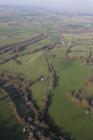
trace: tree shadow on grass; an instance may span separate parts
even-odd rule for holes
[[[3,120],[0,116],[0,140],[23,140],[22,130],[21,126],[20,126],[16,124],[17,125],[13,124],[12,124],[8,122],[8,125],[5,120]]]
[[[58,140],[59,140],[59,136],[61,136],[65,138],[67,140],[75,140],[73,136],[69,133],[64,131],[62,127],[60,127],[57,125],[56,124],[54,120],[49,114],[48,112],[45,117],[45,121],[48,125],[50,130],[54,133],[55,133],[58,138]]]

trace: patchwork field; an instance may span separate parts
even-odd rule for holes
[[[40,14],[21,15],[22,13],[15,16],[16,18],[11,17],[11,19],[0,22],[0,88],[0,124],[2,128],[3,126],[3,131],[7,131],[6,136],[2,132],[2,136],[0,133],[0,140],[19,140],[23,139],[23,136],[27,138],[30,134],[31,129],[27,120],[30,113],[30,119],[33,120],[33,124],[36,129],[40,129],[40,133],[42,136],[38,139],[42,140],[46,137],[50,138],[51,134],[56,138],[52,140],[61,140],[61,138],[68,140],[93,140],[93,74],[93,27],[92,23],[93,17],[77,15],[77,16],[72,15],[70,18],[69,15],[63,14],[49,13],[45,12]],[[49,131],[47,136],[41,131],[42,125],[44,130],[48,129]],[[16,109],[18,114],[15,116],[13,105],[14,105]],[[26,134],[22,133],[24,127],[26,130]],[[33,112],[36,117],[33,118]],[[39,135],[35,135],[37,139]],[[2,125],[4,122],[5,126]],[[36,130],[34,130],[36,134]],[[20,119],[22,122],[21,124]]]

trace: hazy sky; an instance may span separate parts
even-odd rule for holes
[[[61,7],[65,9],[75,9],[88,10],[92,10],[93,8],[93,0],[0,0],[0,4],[13,4],[11,5],[15,4],[30,5],[35,5],[37,6],[50,7],[48,6],[53,7]]]

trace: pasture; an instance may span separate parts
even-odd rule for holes
[[[7,52],[7,47],[4,52],[0,52],[0,62],[4,61],[4,63],[0,63],[0,71],[11,73],[15,73],[23,77],[29,84],[30,90],[31,88],[33,98],[36,104],[39,108],[42,103],[42,98],[45,97],[48,92],[51,76],[48,63],[52,65],[53,70],[55,71],[58,78],[57,83],[55,87],[52,91],[53,96],[52,97],[51,104],[48,109],[48,112],[51,118],[64,134],[75,138],[75,140],[93,140],[93,112],[89,110],[89,106],[85,102],[85,104],[77,102],[71,95],[70,92],[73,90],[82,90],[82,100],[87,101],[89,97],[92,98],[93,96],[93,37],[91,17],[85,16],[76,17],[74,16],[70,17],[67,15],[61,15],[55,16],[54,13],[48,13],[43,16],[42,14],[38,15],[30,16],[29,15],[25,16],[19,16],[15,19],[11,19],[10,22],[3,22],[5,23],[0,22],[0,47],[7,45],[12,45],[12,49],[11,47]],[[14,115],[9,101],[7,98],[1,101],[0,102],[0,121],[4,122],[5,126],[12,129],[6,135],[6,139],[9,138],[9,140],[15,139],[21,140],[22,131],[22,127]],[[17,45],[17,49],[13,49],[14,44],[19,42],[23,43],[29,39],[37,37],[37,35],[41,35],[41,33],[46,33],[48,36],[44,38],[26,46],[22,49]],[[22,112],[26,111],[23,100],[19,99],[18,98],[15,102],[16,108]],[[7,94],[4,90],[3,92],[0,92],[0,99]],[[87,21],[91,25],[87,28]],[[48,61],[46,61],[46,53],[48,57]],[[88,115],[86,115],[86,111],[90,111]],[[88,81],[88,86],[85,85]]]
[[[22,138],[22,127],[19,123],[13,112],[12,108],[8,99],[6,98],[7,99],[0,100],[0,133],[1,131],[0,135],[0,139],[13,140],[11,139],[17,140],[15,139],[21,140]],[[1,90],[0,93],[0,97],[2,97],[6,96],[7,92],[6,94],[5,92]]]

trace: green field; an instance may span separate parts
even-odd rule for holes
[[[22,126],[21,126],[13,113],[13,111],[10,105],[10,103],[8,99],[3,99],[5,100],[0,100],[0,139],[5,140],[3,139],[7,140],[11,140],[14,139],[14,140],[18,139],[19,140],[23,139],[22,136]],[[0,90],[0,97],[4,97],[7,93],[4,93],[4,90],[2,93]]]
[[[31,45],[28,45],[24,51],[18,52],[18,54],[22,54],[16,58],[22,63],[20,65],[12,59],[4,64],[0,64],[0,71],[6,71],[10,73],[16,73],[22,76],[31,83],[36,80],[43,75],[46,80],[41,80],[30,86],[34,100],[35,100],[37,105],[40,106],[43,97],[47,94],[48,90],[49,82],[49,72],[47,63],[44,55],[45,51],[39,51],[35,53],[25,54],[27,55],[21,56],[21,55],[34,49],[40,48],[47,45],[51,43],[51,44],[56,43],[56,46],[48,51],[48,56],[49,62],[53,64],[54,70],[56,71],[58,78],[58,82],[56,86],[52,91],[53,95],[52,101],[48,111],[49,114],[54,121],[56,125],[60,127],[61,131],[67,134],[73,136],[77,140],[93,140],[93,111],[89,115],[85,115],[85,111],[88,110],[87,105],[84,106],[72,100],[69,94],[69,90],[75,90],[84,89],[83,97],[86,98],[93,95],[93,80],[89,86],[90,87],[85,87],[85,84],[88,79],[93,76],[93,65],[87,65],[86,60],[91,50],[92,54],[92,62],[93,58],[93,32],[84,32],[82,31],[88,30],[92,30],[92,26],[91,17],[83,16],[76,16],[69,17],[69,15],[63,15],[59,14],[56,17],[54,13],[45,13],[45,15],[39,14],[41,15],[21,16],[19,15],[15,20],[11,18],[11,22],[16,22],[9,25],[9,22],[3,22],[5,23],[0,22],[0,46],[5,45],[11,44],[33,38],[34,37],[43,32],[49,34],[48,38],[43,39],[36,43]],[[6,131],[6,135],[2,133],[3,138],[1,140],[22,140],[22,127],[16,118],[11,107],[9,100],[7,98],[0,101],[0,123],[3,127],[4,131]],[[15,103],[17,108],[23,112],[25,109],[23,100],[18,99]],[[4,60],[4,59],[16,54],[15,52],[10,51],[6,52],[0,54],[0,59]],[[66,54],[69,44],[74,44],[72,48],[70,49],[71,53],[68,53],[68,57],[66,57]],[[4,92],[0,92],[0,99],[8,93]],[[89,22],[91,26],[87,29],[87,22]],[[78,30],[81,31],[80,33],[77,33]],[[69,30],[69,33],[65,32]],[[64,31],[61,29],[65,29]],[[80,58],[83,57],[83,59]],[[73,34],[72,32],[73,29]]]
[[[92,140],[93,136],[92,134],[93,124],[93,114],[91,114],[91,118],[90,120],[89,116],[85,116],[84,111],[88,108],[84,107],[81,107],[81,106],[77,104],[72,102],[68,97],[67,94],[68,94],[68,90],[74,89],[78,89],[82,87],[83,87],[84,82],[87,78],[89,75],[93,74],[93,72],[89,67],[82,63],[78,61],[69,61],[71,60],[66,61],[64,58],[64,54],[63,54],[62,50],[54,50],[56,51],[52,51],[52,53],[56,54],[56,59],[54,59],[52,60],[55,68],[56,68],[58,75],[60,75],[59,82],[59,83],[55,90],[54,91],[53,103],[51,106],[49,111],[51,115],[59,126],[64,128],[64,131],[66,131],[74,135],[76,140]],[[93,91],[93,88],[92,89]]]

